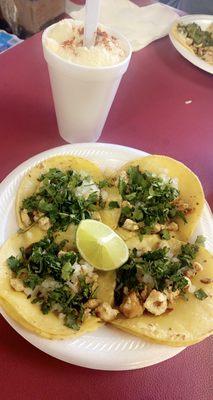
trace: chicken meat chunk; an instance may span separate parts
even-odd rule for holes
[[[139,317],[143,314],[144,309],[138,297],[135,292],[132,292],[126,296],[125,297],[122,303],[119,308],[121,312],[126,318],[130,318]]]

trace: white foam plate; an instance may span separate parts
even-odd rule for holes
[[[178,22],[186,24],[195,22],[197,24],[203,29],[205,30],[212,22],[213,24],[213,16],[211,15],[205,15],[196,14],[192,15],[188,15],[181,17],[173,24],[169,34],[170,39],[172,43],[178,52],[185,58],[189,61],[196,66],[209,73],[213,74],[213,65],[211,65],[206,62],[197,56],[182,45],[174,36],[172,32],[173,26]]]
[[[44,339],[26,330],[9,318],[3,310],[1,310],[2,315],[15,330],[30,343],[41,350],[50,355],[61,360],[77,365],[95,369],[106,370],[127,370],[141,368],[155,364],[170,358],[181,352],[185,348],[175,348],[167,346],[155,344],[130,335],[109,326],[105,326],[92,333],[86,334],[79,338],[75,339],[69,339],[61,341]],[[18,229],[15,217],[15,196],[21,179],[28,169],[34,166],[41,161],[51,156],[58,155],[72,154],[78,156],[85,157],[95,162],[104,170],[108,168],[113,169],[118,168],[124,163],[138,157],[142,157],[148,154],[139,150],[111,144],[95,143],[90,144],[83,144],[67,145],[59,147],[43,152],[23,163],[7,176],[0,186],[0,245],[13,233]],[[213,251],[213,245],[212,240],[213,236],[212,217],[208,206],[206,205],[198,228],[196,234],[204,234],[207,238],[207,247]]]

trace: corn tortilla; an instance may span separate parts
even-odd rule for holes
[[[178,181],[178,188],[180,192],[180,197],[182,201],[190,206],[191,210],[186,216],[187,224],[179,218],[174,219],[178,224],[179,228],[177,232],[171,232],[171,236],[182,241],[188,241],[195,229],[201,216],[203,209],[205,200],[202,186],[198,178],[190,169],[180,162],[166,156],[156,155],[151,155],[130,162],[126,164],[121,168],[120,172],[128,170],[129,167],[134,166],[139,166],[140,171],[143,172],[147,171],[158,175],[165,174],[171,179],[176,178]],[[125,239],[127,237],[137,237],[137,233],[133,232],[128,232],[122,228],[118,228],[118,234]]]
[[[127,319],[119,314],[118,318],[111,322],[113,326],[134,335],[154,341],[154,342],[172,346],[187,346],[199,342],[210,335],[213,330],[213,283],[209,284],[205,284],[201,282],[201,278],[209,278],[213,280],[213,257],[204,247],[200,247],[195,260],[199,262],[203,267],[203,271],[199,272],[192,280],[192,284],[198,289],[202,288],[209,296],[202,301],[197,299],[193,293],[187,293],[188,301],[186,301],[179,296],[175,302],[173,311],[165,313],[159,316],[155,316],[147,313],[137,318]],[[136,248],[143,251],[147,251],[156,249],[160,242],[156,234],[146,238],[142,242],[138,239],[132,238],[126,241],[128,248],[131,249]],[[175,239],[171,239],[167,242],[175,255],[183,243]]]
[[[79,331],[74,331],[64,325],[62,321],[51,312],[46,315],[42,314],[38,304],[32,304],[25,294],[25,293],[15,291],[10,284],[10,278],[12,274],[7,264],[7,260],[11,255],[15,256],[19,255],[20,247],[27,247],[31,244],[40,240],[44,237],[44,233],[37,226],[31,227],[31,229],[24,233],[19,233],[12,236],[4,243],[0,250],[0,304],[7,314],[22,326],[44,337],[54,339],[64,339],[67,337],[76,337],[87,332],[93,331],[102,325],[99,318],[95,317],[90,317],[84,321]],[[107,298],[112,300],[114,288],[113,283],[115,279],[111,273],[100,278],[98,293],[100,300],[105,301]],[[108,288],[106,292],[105,283]]]
[[[92,162],[86,159],[69,155],[65,155],[63,156],[57,156],[46,159],[34,167],[30,169],[22,179],[18,189],[15,205],[16,211],[16,215],[19,228],[26,229],[21,217],[21,212],[22,203],[24,199],[33,195],[38,190],[39,186],[38,178],[47,171],[52,168],[57,168],[63,171],[69,170],[70,169],[79,172],[87,173],[97,183],[105,179],[105,177],[98,166]],[[115,199],[118,192],[114,189],[106,188],[106,192],[108,192],[108,200],[105,209],[99,211],[100,219],[103,222],[113,228],[116,227],[118,218],[117,215],[119,211],[115,209],[108,209],[108,202]],[[77,226],[71,223],[66,232],[58,231],[55,236],[57,242],[67,238],[71,247],[74,243]]]

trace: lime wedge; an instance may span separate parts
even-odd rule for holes
[[[84,220],[79,224],[76,235],[76,244],[79,252],[84,259],[90,264],[94,267],[100,270],[106,271],[113,270],[118,268],[128,260],[129,254],[127,246],[121,237],[116,234],[111,228],[104,224],[100,222],[93,220]]]

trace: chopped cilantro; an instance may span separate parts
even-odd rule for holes
[[[124,223],[126,218],[129,218],[134,221],[143,223],[143,227],[141,231],[142,234],[146,233],[145,230],[146,227],[152,227],[157,223],[163,224],[177,217],[181,218],[186,223],[186,219],[184,213],[180,211],[174,201],[179,197],[179,192],[172,184],[172,180],[165,181],[160,177],[145,171],[146,172],[141,172],[138,166],[134,167],[130,167],[127,171],[127,179],[119,178],[118,187],[122,199],[128,201],[131,205],[122,207],[119,223],[121,227]]]
[[[36,286],[40,284],[42,280],[39,277],[39,276],[33,273],[27,272],[29,273],[25,276],[27,277],[23,279],[24,286],[27,287],[31,288],[32,290],[35,289]]]
[[[27,210],[33,224],[33,212],[41,213],[39,215],[48,217],[50,221],[52,230],[54,231],[59,230],[66,230],[71,223],[78,224],[83,219],[92,218],[92,211],[98,210],[104,206],[103,202],[97,192],[91,192],[87,198],[85,198],[76,194],[76,189],[88,180],[87,186],[90,186],[90,177],[82,177],[80,173],[70,170],[64,172],[56,168],[52,168],[46,173],[41,175],[38,179],[40,183],[38,191],[31,196],[23,200],[21,208]],[[101,187],[105,186],[107,182],[103,181],[99,183]]]
[[[7,261],[8,265],[10,268],[14,273],[17,273],[18,271],[21,267],[21,265],[20,260],[13,256],[10,256]]]
[[[70,312],[66,314],[65,321],[65,326],[74,330],[79,330],[80,328],[80,323],[77,323],[76,313],[72,312]]]
[[[144,235],[147,234],[151,234],[153,229],[153,227],[151,226],[144,226],[146,227],[142,227],[140,230],[140,234]]]
[[[186,244],[181,246],[181,252],[178,256],[178,258],[180,261],[183,267],[190,268],[191,266],[192,261],[195,257],[199,249],[197,245],[196,244],[192,244],[188,243]]]
[[[104,188],[109,187],[111,186],[108,180],[104,179],[106,180],[99,181],[98,185],[100,189]]]
[[[70,278],[74,270],[73,271],[72,264],[68,261],[63,265],[61,274],[62,278],[64,281],[68,281]]]
[[[125,181],[123,179],[119,178],[118,188],[120,193],[122,197],[122,199],[125,195],[127,187],[127,185]]]
[[[172,275],[171,276],[170,278],[173,283],[173,287],[175,290],[178,289],[181,291],[188,285],[188,281],[183,274],[183,271],[179,270],[177,272]]]
[[[133,213],[133,219],[137,222],[142,220],[143,218],[143,212],[139,209],[135,208],[134,212]]]
[[[195,297],[199,300],[203,300],[207,298],[208,296],[205,291],[201,288],[199,289],[198,290],[194,292]]]
[[[205,244],[206,238],[202,235],[198,235],[196,239],[195,244],[198,246],[204,246]]]
[[[119,203],[116,201],[110,201],[108,205],[110,209],[119,208],[120,208]]]
[[[127,217],[129,217],[131,214],[131,207],[127,206],[124,206],[121,211],[122,216]],[[125,217],[124,220],[126,219]]]
[[[72,251],[68,252],[61,251],[67,241],[63,241],[59,244],[55,243],[53,238],[50,234],[38,242],[34,243],[25,249],[20,249],[21,255],[16,257],[12,256],[8,258],[7,263],[12,272],[14,277],[22,280],[24,286],[33,290],[37,289],[27,298],[31,297],[31,303],[38,303],[43,314],[47,314],[51,311],[60,313],[64,314],[64,324],[73,329],[78,330],[82,322],[84,313],[84,305],[94,294],[93,283],[87,283],[84,275],[79,275],[76,282],[78,288],[77,292],[69,286],[69,282],[75,269],[74,264],[80,260],[80,255]]]
[[[160,232],[160,234],[161,238],[165,240],[169,240],[170,238],[170,234],[168,230],[164,229]]]
[[[185,272],[192,267],[192,262],[195,257],[198,250],[198,247],[192,244],[182,245],[179,253],[175,258],[171,256],[168,248],[166,247],[161,248],[151,251],[146,252],[139,257],[138,258],[136,249],[133,249],[126,264],[125,264],[116,271],[117,276],[116,279],[115,300],[117,305],[120,305],[122,301],[124,293],[123,291],[125,286],[129,290],[140,291],[144,288],[145,282],[143,279],[144,275],[148,276],[151,283],[151,289],[155,289],[161,292],[169,286],[172,291],[179,290],[183,292],[184,288],[187,286],[188,282],[185,276]]]

